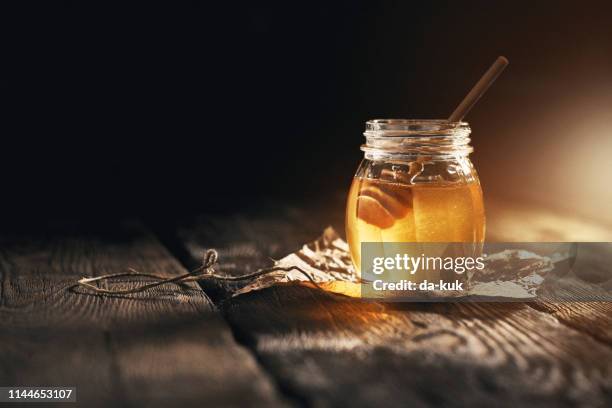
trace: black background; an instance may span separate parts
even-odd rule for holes
[[[293,202],[346,190],[359,161],[364,120],[382,117],[446,117],[497,55],[507,55],[512,65],[468,118],[475,130],[476,161],[486,191],[496,192],[496,177],[510,172],[512,162],[503,168],[504,158],[519,144],[533,143],[527,128],[541,117],[543,107],[588,85],[593,77],[610,77],[610,7],[601,2],[348,2],[185,2],[164,4],[51,2],[2,6],[1,123],[1,164],[3,215],[12,221],[38,221],[71,215],[93,220],[127,214],[171,218],[177,214],[242,209],[269,197]],[[537,142],[524,151],[542,151]]]

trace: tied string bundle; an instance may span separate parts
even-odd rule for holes
[[[98,294],[113,295],[121,295],[139,293],[166,284],[172,283],[177,284],[202,280],[209,279],[221,281],[246,281],[253,280],[261,276],[280,271],[288,272],[294,270],[299,272],[303,275],[318,289],[323,290],[311,276],[309,273],[297,266],[275,266],[259,269],[252,273],[236,276],[219,274],[214,268],[218,261],[218,252],[212,248],[204,252],[202,265],[191,271],[181,275],[173,277],[164,276],[140,272],[132,268],[128,268],[129,272],[103,275],[96,277],[84,277],[78,280],[78,284],[85,288]],[[100,287],[93,283],[118,279],[126,277],[136,277],[153,279],[154,281],[134,288],[113,290]]]

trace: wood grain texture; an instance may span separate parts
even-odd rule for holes
[[[612,346],[612,302],[572,302],[570,303],[537,301],[529,304],[534,308],[549,313],[568,326],[587,334],[607,345]]]
[[[157,240],[134,224],[114,228],[110,226],[102,233],[85,237],[71,234],[35,239],[31,237],[1,238],[0,252],[0,385],[77,386],[77,398],[81,406],[238,406],[246,402],[256,406],[276,406],[285,404],[267,375],[261,371],[251,354],[235,342],[230,330],[201,289],[195,284],[174,285],[168,284],[143,293],[131,295],[103,296],[89,293],[74,285],[79,276],[123,272],[128,266],[143,271],[172,276],[186,271]],[[119,288],[132,287],[137,284],[133,279],[114,284],[104,283]]]
[[[317,290],[295,285],[284,285],[241,296],[221,303],[221,308],[240,340],[256,352],[262,364],[276,377],[285,392],[313,406],[378,406],[382,404],[392,406],[604,406],[612,403],[612,348],[559,320],[557,316],[523,304],[379,304],[326,294]],[[220,251],[220,269],[235,273],[250,271],[269,263],[269,257],[278,258],[314,238],[332,220],[338,225],[338,218],[333,211],[317,218],[314,211],[285,210],[275,206],[273,215],[202,218],[179,232],[194,261],[204,248],[215,247]]]
[[[487,239],[502,242],[536,242],[540,241],[559,242],[612,242],[612,226],[590,220],[565,212],[540,208],[536,205],[518,204],[497,199],[487,202],[487,214],[488,226]],[[612,346],[612,303],[603,301],[573,302],[569,303],[539,301],[528,304],[536,309],[549,313],[567,325],[590,335],[594,338],[604,343]],[[610,272],[606,272],[606,276],[611,276]]]

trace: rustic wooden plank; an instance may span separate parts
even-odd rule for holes
[[[563,324],[553,316],[523,304],[378,304],[325,294],[317,290],[288,284],[245,295],[222,303],[222,309],[242,341],[253,348],[266,368],[276,376],[283,389],[308,403],[325,406],[356,405],[426,406],[445,405],[554,406],[603,405],[612,403],[612,349],[588,336]],[[220,269],[234,273],[255,269],[265,264],[268,257],[277,258],[298,248],[301,244],[315,237],[327,223],[321,220],[339,219],[331,213],[319,218],[312,216],[312,212],[286,212],[275,206],[274,215],[260,216],[204,217],[192,225],[181,230],[180,235],[195,260],[204,248],[215,247],[220,251]]]
[[[285,404],[267,375],[261,371],[252,355],[234,341],[231,331],[201,289],[194,282],[180,286],[167,284],[146,292],[132,295],[102,296],[85,292],[73,284],[83,275],[94,276],[125,271],[127,267],[168,276],[184,273],[184,269],[157,240],[137,225],[110,226],[103,232],[87,236],[63,234],[43,239],[28,237],[1,238],[0,246],[0,385],[77,386],[78,401],[87,406],[196,406],[209,405],[238,406],[246,402],[258,406],[276,406]],[[119,288],[133,287],[137,282],[130,280],[113,286]]]
[[[567,325],[590,335],[601,342],[612,346],[612,302],[586,302],[556,303],[539,301],[529,305],[537,309],[548,312]]]
[[[488,226],[487,239],[502,242],[511,241],[534,242],[542,241],[557,242],[612,242],[612,227],[603,223],[599,223],[562,211],[543,208],[526,203],[520,204],[498,200],[490,200],[487,204],[487,214]],[[529,304],[536,309],[550,313],[569,326],[589,334],[599,341],[612,345],[612,303],[592,301],[586,302],[549,302],[540,300]]]

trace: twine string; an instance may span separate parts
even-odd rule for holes
[[[288,272],[294,270],[299,272],[309,280],[318,289],[323,290],[308,272],[297,266],[289,266],[285,267],[277,266],[259,269],[252,273],[235,276],[218,274],[214,267],[218,261],[218,252],[214,249],[208,249],[204,254],[202,264],[193,270],[184,274],[172,277],[141,272],[133,268],[128,268],[128,272],[109,274],[93,277],[84,277],[78,280],[78,284],[87,289],[99,294],[114,295],[139,293],[162,285],[172,283],[177,284],[208,279],[212,279],[224,281],[242,281],[252,279],[275,272],[280,271]],[[157,280],[154,282],[148,283],[134,288],[124,289],[108,289],[97,286],[93,283],[105,281],[124,277],[143,277]]]

